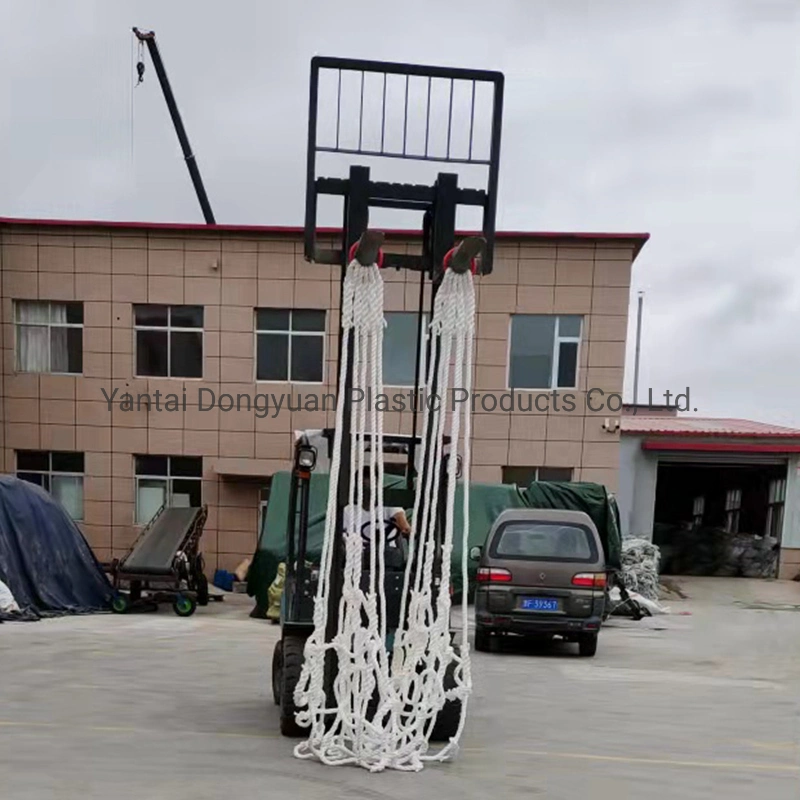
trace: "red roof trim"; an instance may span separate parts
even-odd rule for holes
[[[641,446],[644,450],[707,452],[761,453],[800,453],[800,443],[790,444],[748,443],[700,442],[689,443],[654,440],[644,440]]]
[[[87,227],[141,229],[201,232],[254,233],[284,235],[302,235],[304,228],[300,226],[281,226],[259,225],[185,223],[97,220],[44,219],[0,217],[0,225],[44,226],[63,227]],[[548,241],[562,240],[571,241],[594,240],[629,242],[634,244],[634,258],[650,237],[649,233],[569,232],[500,231],[496,231],[496,239],[518,239]],[[390,236],[421,237],[421,230],[388,229],[384,232]],[[324,235],[340,233],[342,229],[334,227],[320,227],[317,232]],[[477,231],[458,231],[457,236],[477,235]]]
[[[755,431],[737,431],[729,430],[725,431],[703,430],[652,429],[651,428],[639,429],[621,428],[621,434],[626,435],[645,435],[684,438],[793,438],[800,441],[800,430],[790,430],[783,432],[777,430]]]

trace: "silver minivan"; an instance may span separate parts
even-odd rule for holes
[[[495,522],[483,547],[473,547],[469,556],[478,563],[475,609],[475,649],[481,651],[493,649],[498,637],[513,635],[546,638],[557,636],[578,644],[580,656],[595,656],[605,605],[607,576],[604,552],[599,534],[590,517],[584,512],[569,510],[515,509],[502,512]]]

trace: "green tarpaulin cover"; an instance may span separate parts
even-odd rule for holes
[[[621,542],[619,516],[615,500],[602,485],[590,483],[560,483],[536,482],[523,489],[511,484],[470,484],[470,529],[469,546],[483,545],[494,522],[502,511],[514,508],[537,508],[578,510],[586,512],[593,520],[603,541],[608,567],[619,569]],[[286,557],[286,533],[291,472],[276,472],[272,481],[266,516],[248,576],[248,593],[263,609],[268,607],[268,590],[277,573],[278,565]],[[330,476],[326,473],[313,473],[310,481],[309,500],[308,561],[317,563],[321,553]],[[461,592],[461,539],[459,531],[463,528],[463,485],[457,487],[455,507],[455,531],[451,570],[454,590]],[[384,483],[387,488],[403,486],[404,478],[386,474]],[[476,564],[469,561],[469,578],[472,585],[475,578]]]

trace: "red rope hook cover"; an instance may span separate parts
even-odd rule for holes
[[[445,270],[449,268],[453,256],[457,248],[457,246],[450,249],[445,256],[443,260],[443,266]],[[476,276],[477,270],[477,259],[473,258],[470,263],[471,273]]]
[[[359,242],[355,242],[351,247],[349,251],[348,257],[348,261],[351,262],[355,258],[355,254],[358,247]],[[383,268],[384,256],[383,249],[379,249],[377,259],[377,265],[379,268]]]

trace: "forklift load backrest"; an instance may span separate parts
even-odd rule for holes
[[[315,472],[322,473],[330,473],[334,429],[322,429],[294,430],[295,446],[301,445],[313,448],[316,455]],[[394,434],[384,434],[383,449],[385,453],[393,453],[404,462],[414,438],[410,435]],[[421,449],[418,443],[414,455],[415,468],[419,474],[422,468]],[[443,455],[447,455],[450,451],[449,441],[445,441],[443,448]],[[365,445],[368,452],[370,448],[369,440]]]

